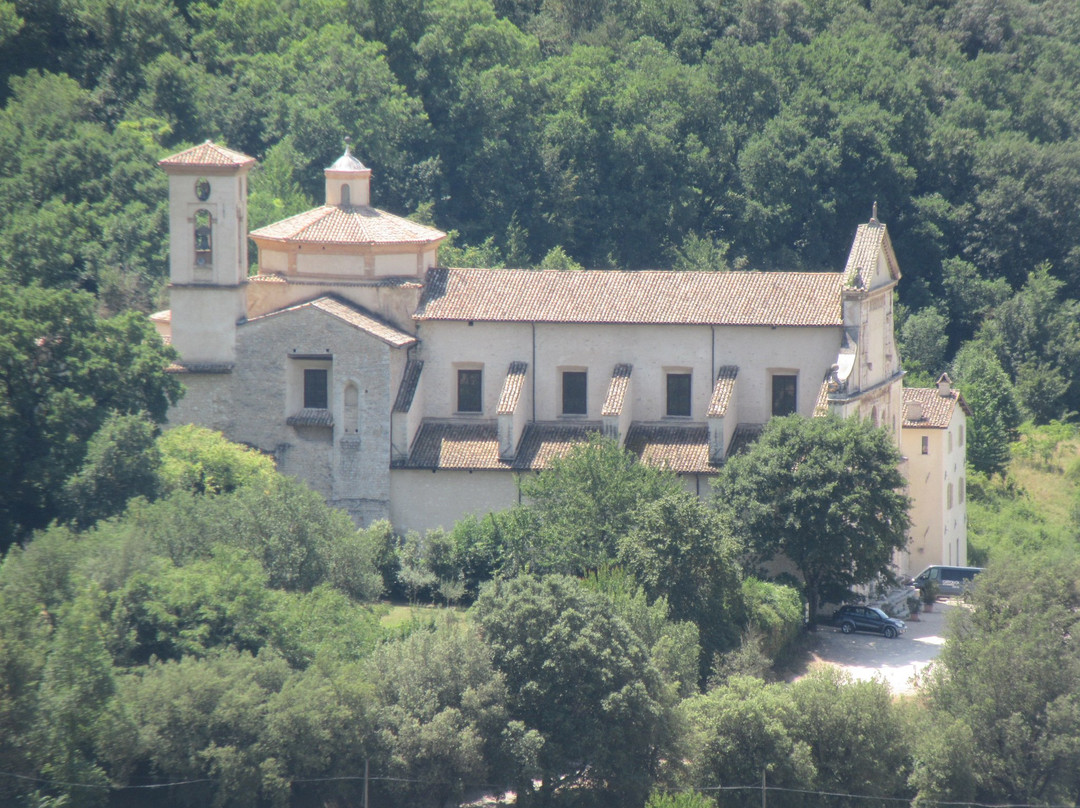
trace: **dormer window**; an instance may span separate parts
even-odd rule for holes
[[[201,267],[207,267],[212,265],[212,218],[210,212],[204,209],[197,210],[194,218],[195,226],[194,233],[195,265]]]

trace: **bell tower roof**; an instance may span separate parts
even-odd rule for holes
[[[179,173],[189,169],[248,169],[256,163],[255,158],[238,151],[223,147],[208,140],[203,143],[160,160],[157,165],[169,173]]]
[[[370,170],[365,166],[351,153],[351,146],[346,140],[346,149],[343,155],[336,160],[326,171],[331,172],[364,172]]]

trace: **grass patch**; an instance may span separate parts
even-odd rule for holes
[[[1073,426],[1056,424],[1037,427],[1025,424],[1021,438],[1013,447],[1013,456],[1005,478],[988,479],[983,475],[972,473],[968,477],[969,563],[982,566],[998,556],[1077,548],[1079,535],[1076,515],[1080,501],[1080,442]]]
[[[385,603],[387,610],[379,622],[383,628],[394,629],[414,623],[426,624],[433,623],[440,619],[448,618],[452,620],[463,619],[465,612],[464,607],[450,607],[442,605],[420,604],[401,604]]]

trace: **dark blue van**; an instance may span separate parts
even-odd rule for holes
[[[976,575],[981,572],[983,568],[973,567],[931,565],[914,578],[913,586],[920,589],[929,581],[937,583],[939,593],[946,595],[955,595],[959,594],[967,587],[971,585]]]

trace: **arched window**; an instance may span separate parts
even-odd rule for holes
[[[195,266],[212,266],[212,220],[210,212],[204,209],[199,209],[195,214],[194,244],[195,252]]]
[[[351,206],[351,190],[349,184],[343,184],[341,187],[341,206]]]

